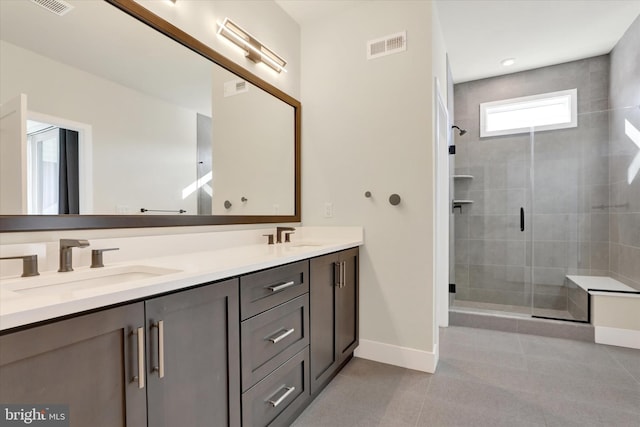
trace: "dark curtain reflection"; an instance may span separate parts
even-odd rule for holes
[[[61,128],[59,138],[59,214],[79,214],[79,167],[78,144],[78,132]]]

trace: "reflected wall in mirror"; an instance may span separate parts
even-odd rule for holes
[[[287,102],[251,83],[252,75],[239,76],[135,19],[107,2],[99,1],[75,1],[69,13],[59,16],[29,1],[1,1],[0,6],[0,102],[2,106],[2,179],[0,183],[0,215],[75,213],[97,215],[132,215],[143,216],[184,211],[184,215],[296,216],[296,141],[299,104]],[[70,142],[63,150],[59,128],[77,132],[77,149]],[[249,217],[238,222],[255,222]],[[54,179],[64,174],[69,179]],[[169,219],[161,225],[173,225]],[[182,218],[177,225],[187,225]]]
[[[213,176],[213,214],[233,214],[256,215],[267,213],[275,215],[282,214],[292,214],[295,209],[293,196],[295,191],[294,150],[295,111],[293,107],[281,101],[275,102],[271,95],[220,67],[216,67],[213,72]],[[225,209],[225,201],[231,202],[231,208]]]

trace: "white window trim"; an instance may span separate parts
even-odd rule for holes
[[[577,127],[577,88],[572,89],[547,93],[509,99],[490,102],[480,104],[480,137],[487,137],[516,134],[524,133],[528,133],[533,130],[540,131],[570,128]],[[490,131],[486,129],[488,114],[497,107],[513,106],[515,110],[519,104],[528,103],[532,101],[548,99],[558,97],[568,97],[571,119],[569,122],[544,125],[540,126],[515,128]]]

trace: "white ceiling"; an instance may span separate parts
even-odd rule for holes
[[[212,73],[214,64],[131,17],[104,1],[68,0],[75,7],[64,16],[59,16],[29,1],[14,1],[0,0],[0,39],[60,62],[136,90],[207,115],[211,116],[211,95]],[[49,77],[46,69],[42,71],[43,79]]]
[[[520,71],[594,56],[610,52],[629,26],[640,14],[640,0],[436,0],[437,7],[451,66],[454,82],[461,82]],[[302,26],[362,3],[361,1],[311,0],[275,0],[279,5]],[[510,67],[502,67],[499,62],[510,57],[516,58],[516,64]]]
[[[302,25],[317,21],[338,13],[344,10],[355,6],[365,1],[372,1],[370,0],[274,0],[283,9],[297,22]]]

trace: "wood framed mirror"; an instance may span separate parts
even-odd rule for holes
[[[31,2],[2,2],[2,122],[2,164],[0,232],[81,229],[187,226],[300,222],[301,197],[300,142],[301,110],[300,102],[230,60],[132,0],[107,0],[100,2],[79,2],[62,24],[55,15]],[[78,199],[76,211],[65,211],[42,195],[43,182],[49,182],[47,157],[61,159],[62,144],[47,142],[52,127],[55,135],[66,129],[79,133],[77,189],[63,189]],[[18,117],[12,111],[22,113],[12,134],[7,119]],[[33,131],[26,137],[27,123]]]

